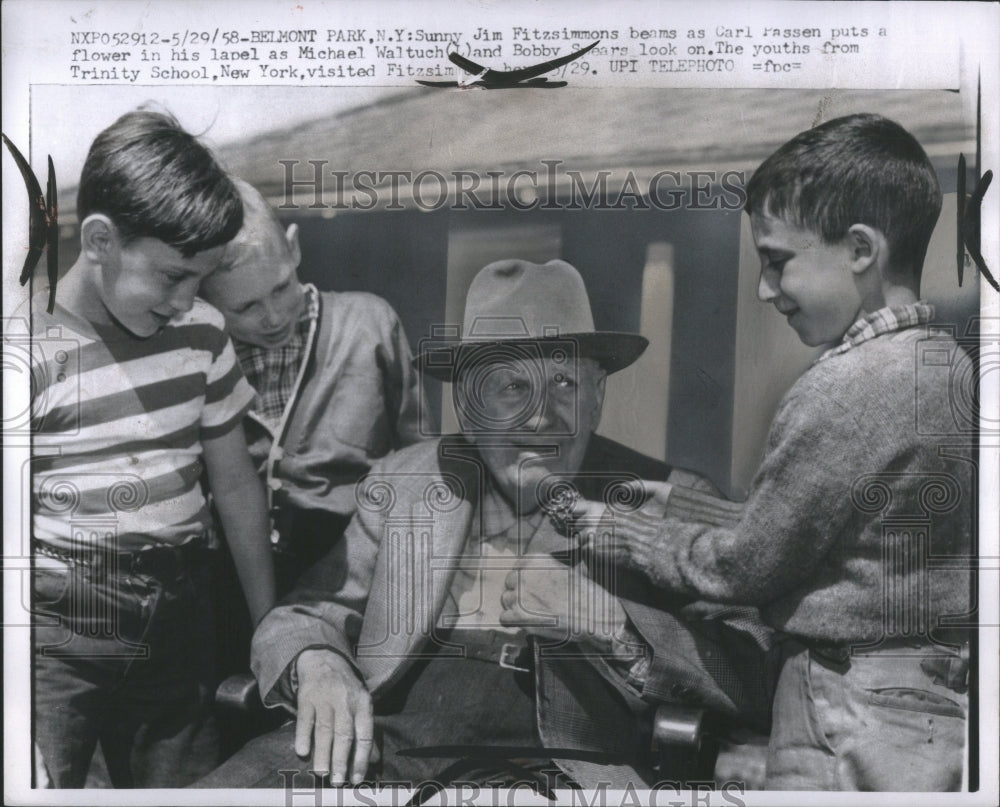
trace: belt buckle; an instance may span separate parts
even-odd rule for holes
[[[522,666],[517,663],[522,654],[526,649],[524,646],[517,643],[508,642],[503,644],[501,648],[498,663],[501,668],[508,669],[520,672],[530,672],[530,668]]]

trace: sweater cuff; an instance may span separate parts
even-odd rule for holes
[[[298,683],[295,670],[297,661],[297,657],[285,669],[275,682],[271,690],[267,693],[262,693],[262,700],[265,706],[271,708],[281,706],[295,710],[297,701],[297,689]]]
[[[606,509],[606,517],[613,514],[613,521],[616,526],[620,526],[625,534],[653,538],[662,530],[664,518],[675,518],[679,520],[702,523],[714,526],[732,526],[740,521],[744,504],[730,501],[710,491],[672,484],[669,489],[665,505],[659,497],[651,497],[636,510]]]
[[[615,513],[613,522],[616,532],[620,531],[621,535],[632,541],[639,539],[651,542],[656,538],[662,528],[663,522],[663,517],[654,515],[643,509],[629,512],[619,512]]]
[[[665,515],[679,520],[702,523],[714,526],[731,526],[739,522],[742,515],[743,505],[699,490],[678,486],[673,486],[667,504]]]

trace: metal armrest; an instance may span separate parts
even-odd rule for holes
[[[671,781],[683,784],[689,781],[700,781],[711,780],[717,748],[714,742],[705,742],[704,724],[706,715],[705,708],[685,704],[663,703],[657,707],[653,720],[651,743],[654,758],[657,762],[657,776],[660,781]]]
[[[740,781],[747,790],[759,790],[764,788],[768,745],[768,736],[749,729],[730,726],[726,729],[716,721],[708,720],[704,708],[672,703],[665,703],[658,706],[653,720],[652,751],[660,756],[658,773],[661,780],[680,781],[691,780]],[[706,722],[711,723],[711,728],[706,728]]]
[[[215,696],[215,702],[222,709],[230,713],[248,715],[254,712],[264,710],[260,699],[258,682],[250,671],[229,676],[219,684]]]
[[[215,711],[220,732],[220,742],[222,758],[227,758],[254,737],[275,729],[288,719],[288,712],[284,709],[268,709],[261,700],[258,683],[252,673],[248,671],[231,675],[220,683],[215,692]]]
[[[663,703],[658,706],[654,716],[652,737],[654,749],[661,749],[666,746],[697,751],[701,746],[705,713],[704,708],[674,703]]]

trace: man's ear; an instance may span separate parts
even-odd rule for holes
[[[120,234],[112,221],[105,214],[91,214],[85,218],[81,225],[81,248],[89,260],[99,264],[105,262],[114,250],[120,248],[121,242]]]
[[[285,235],[286,242],[295,265],[297,268],[301,260],[301,251],[299,241],[297,224],[293,223],[288,226]]]
[[[859,275],[867,271],[871,266],[879,266],[887,260],[888,254],[888,246],[885,236],[879,229],[863,224],[854,224],[849,229],[846,237],[847,246],[850,251],[851,271]]]
[[[595,400],[593,413],[595,425],[599,424],[602,414],[606,388],[607,373],[603,369],[599,371],[599,376],[595,384]]]

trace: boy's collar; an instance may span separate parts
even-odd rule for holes
[[[904,305],[884,307],[861,317],[848,329],[840,343],[822,353],[813,364],[844,353],[861,344],[882,335],[905,329],[929,324],[934,319],[934,307],[923,300]]]

